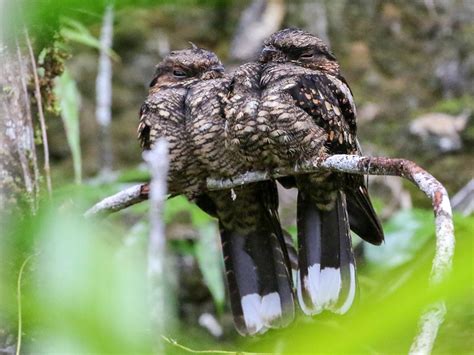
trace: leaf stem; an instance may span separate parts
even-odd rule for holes
[[[18,325],[17,342],[16,355],[19,355],[20,353],[22,338],[22,315],[21,284],[22,280],[23,272],[26,266],[29,261],[34,255],[35,254],[32,254],[25,259],[21,266],[18,277],[17,282],[17,291],[18,313]]]

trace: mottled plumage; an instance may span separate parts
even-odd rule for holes
[[[293,29],[288,29],[277,32],[265,41],[260,60],[263,65],[261,77],[262,95],[261,107],[269,123],[269,160],[281,164],[293,164],[299,161],[314,158],[319,152],[353,154],[360,153],[356,135],[356,111],[351,92],[340,72],[338,63],[322,40],[304,31]],[[350,227],[363,238],[375,244],[380,244],[383,239],[383,233],[361,177],[337,173],[319,173],[295,177],[298,190],[297,220],[299,253],[299,267],[297,291],[300,304],[305,313],[313,314],[328,310],[338,313],[346,313],[353,302],[356,292],[355,264],[351,246]],[[283,181],[291,185],[291,178]],[[348,212],[352,215],[350,226]]]
[[[160,64],[149,95],[142,109],[139,130],[140,141],[145,149],[152,146],[157,137],[164,136],[170,143],[170,169],[169,180],[170,192],[175,194],[184,193],[208,213],[218,218],[219,222],[231,304],[237,330],[245,336],[264,332],[269,328],[282,327],[292,321],[294,316],[294,301],[286,247],[277,212],[278,202],[276,187],[274,182],[257,183],[226,191],[206,192],[205,181],[207,177],[229,177],[245,170],[246,164],[236,155],[226,148],[225,137],[225,108],[232,100],[232,79],[215,74],[214,66],[220,68],[220,63],[215,55],[200,48],[184,51],[178,51],[168,57]],[[172,74],[178,68],[187,73],[186,78],[178,78]],[[188,67],[196,68],[188,71]]]
[[[168,192],[172,194],[184,194],[191,199],[202,191],[205,187],[205,173],[196,161],[190,137],[185,109],[185,100],[192,85],[204,80],[209,80],[223,75],[223,66],[214,53],[200,49],[192,49],[173,51],[158,64],[154,77],[150,84],[149,94],[142,106],[140,112],[140,120],[138,128],[138,138],[143,149],[151,149],[155,141],[160,137],[165,137],[169,142],[170,163],[168,179]]]
[[[294,319],[294,304],[291,278],[286,247],[278,216],[278,197],[275,182],[261,182],[226,191],[209,192],[197,199],[198,205],[209,213],[218,216],[232,310],[237,330],[243,335],[262,333],[268,329],[287,326]],[[232,177],[247,170],[249,165],[226,147],[224,138],[226,121],[225,110],[233,106],[239,93],[231,80],[223,78],[204,81],[193,85],[187,97],[185,106],[189,123],[189,130],[194,153],[200,164],[209,176],[218,177]],[[247,91],[243,96],[250,98],[252,93]]]

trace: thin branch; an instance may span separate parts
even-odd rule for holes
[[[436,339],[439,328],[443,322],[446,312],[446,307],[444,302],[439,302],[430,306],[423,314],[420,318],[418,326],[419,330],[418,333],[413,341],[408,354],[416,355],[425,354],[431,354],[434,343]]]
[[[332,155],[318,158],[312,162],[286,169],[277,169],[271,172],[263,171],[248,172],[230,179],[219,179],[209,178],[206,183],[209,190],[229,189],[249,183],[278,178],[291,175],[305,174],[325,170],[357,174],[380,175],[391,175],[404,177],[412,182],[429,197],[432,201],[435,216],[437,247],[431,274],[431,282],[437,283],[444,279],[445,274],[450,271],[455,243],[451,207],[445,187],[431,175],[413,162],[402,159],[394,159],[382,157],[368,157],[349,155]],[[85,215],[89,216],[100,214],[104,215],[122,209],[146,199],[146,185],[138,185],[103,200],[90,209]]]
[[[114,212],[116,212],[138,203],[144,201],[148,199],[149,191],[149,184],[144,184],[142,185],[135,185],[106,198],[102,200],[86,211],[84,215],[86,218],[97,217],[104,217]]]
[[[273,171],[262,171],[248,172],[230,179],[222,179],[208,178],[207,183],[208,190],[228,189],[250,183],[292,175],[312,173],[322,170],[357,174],[380,175],[391,175],[403,177],[412,182],[431,199],[435,218],[436,250],[433,260],[430,278],[430,284],[435,285],[442,282],[451,269],[455,243],[451,206],[447,192],[443,185],[430,174],[411,161],[400,159],[394,159],[382,157],[368,157],[349,155],[335,155],[320,157],[311,162],[285,169],[277,169]],[[412,345],[409,353],[430,353],[435,340],[438,328],[444,319],[445,307],[442,301],[429,308],[421,317],[419,323],[419,332]],[[101,213],[108,212],[99,208],[95,208],[95,213]],[[123,206],[127,205],[122,202]]]
[[[113,10],[113,6],[109,5],[106,9],[103,20],[100,37],[100,51],[98,68],[98,72],[96,80],[96,119],[99,125],[99,139],[101,148],[100,157],[101,174],[104,175],[110,174],[113,162],[112,147],[110,132],[112,93],[112,66],[111,59],[108,53],[112,45],[113,35],[113,21],[114,15]]]
[[[47,189],[49,195],[51,198],[52,190],[51,175],[50,171],[49,152],[46,123],[43,109],[42,100],[36,62],[33,50],[29,36],[28,31],[25,26],[24,30],[26,42],[28,49],[30,57],[32,68],[35,87],[35,97],[37,105],[43,144],[44,156],[44,169],[46,181]]]
[[[474,179],[471,179],[466,185],[453,196],[451,200],[452,202],[453,209],[461,213],[465,216],[470,216],[474,211]]]
[[[143,157],[150,169],[152,177],[150,184],[150,209],[149,213],[150,223],[150,233],[148,251],[148,268],[149,296],[151,320],[154,327],[154,332],[163,333],[164,327],[170,312],[169,306],[166,301],[167,297],[166,289],[168,285],[167,280],[169,271],[166,268],[166,256],[167,258],[165,231],[163,220],[163,206],[166,199],[168,167],[168,145],[166,140],[162,138],[156,142],[154,148],[150,151],[144,151]],[[159,352],[163,352],[161,348],[164,345],[159,341],[157,344]]]
[[[411,161],[403,159],[394,159],[382,157],[368,157],[349,155],[334,155],[320,157],[309,163],[286,169],[278,169],[272,172],[249,172],[230,179],[208,179],[207,186],[210,190],[228,189],[250,183],[292,175],[305,174],[321,170],[358,174],[379,175],[392,175],[404,177],[412,182],[431,199],[435,215],[437,246],[431,274],[431,282],[437,283],[444,279],[445,274],[451,269],[452,258],[455,244],[451,207],[447,192],[443,185],[427,172]]]

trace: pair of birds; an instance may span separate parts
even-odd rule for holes
[[[244,64],[228,75],[214,53],[197,47],[171,52],[158,66],[147,98],[141,108],[138,134],[142,149],[151,149],[159,136],[168,139],[170,152],[169,191],[172,195],[183,194],[195,202],[206,212],[218,218],[232,311],[236,328],[241,335],[253,335],[288,325],[295,318],[295,299],[292,274],[291,247],[285,231],[281,229],[278,213],[278,195],[275,181],[259,182],[224,191],[207,191],[206,177],[230,178],[245,171],[289,167],[324,154],[360,154],[356,133],[356,111],[351,91],[339,70],[339,65],[325,43],[314,35],[298,29],[285,29],[275,33],[266,40],[258,61]],[[312,316],[326,310],[341,314],[349,311],[357,292],[356,268],[351,243],[350,229],[371,244],[380,244],[383,240],[382,228],[373,208],[362,176],[339,173],[321,172],[287,177],[279,180],[284,187],[298,187],[297,212],[298,260],[296,267],[296,296],[303,312]]]

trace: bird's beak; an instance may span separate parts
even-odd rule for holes
[[[224,72],[225,70],[222,64],[218,64],[211,67],[201,75],[201,79],[204,80],[214,79],[221,78],[224,76]]]
[[[259,60],[261,62],[268,62],[272,60],[277,53],[279,51],[275,48],[270,46],[267,46],[262,49],[261,54]]]
[[[211,66],[211,71],[213,71],[217,73],[222,74],[224,73],[225,69],[223,65],[217,65],[212,67]]]

